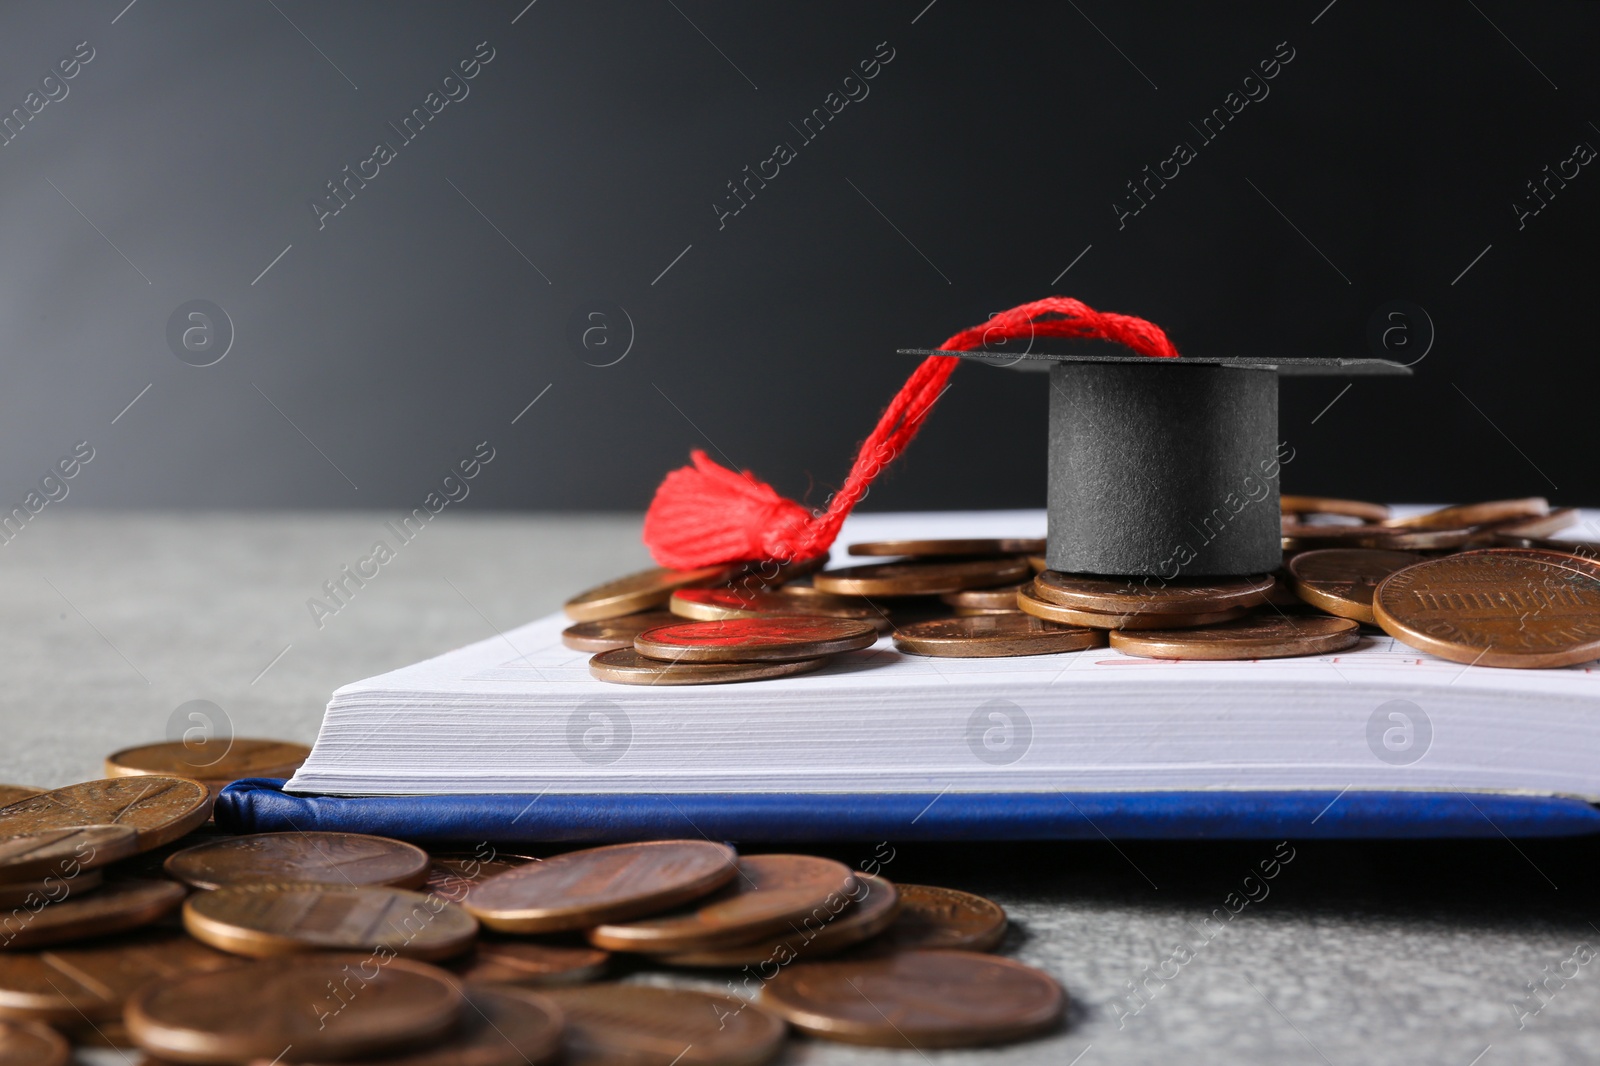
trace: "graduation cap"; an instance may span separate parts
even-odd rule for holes
[[[683,569],[735,561],[809,558],[828,550],[845,518],[881,470],[896,458],[920,428],[958,361],[969,360],[1049,373],[1048,566],[1076,573],[1157,577],[1242,575],[1274,571],[1281,563],[1278,472],[1293,454],[1280,446],[1276,414],[1279,375],[1409,375],[1410,368],[1382,359],[1182,357],[1160,328],[1142,318],[1096,311],[1072,298],[1052,297],[1015,307],[946,340],[938,349],[902,349],[924,357],[861,446],[848,476],[823,509],[813,511],[782,497],[750,474],[727,470],[695,450],[692,465],[668,473],[645,518],[644,541],[660,565]],[[1031,350],[1041,337],[1110,342],[1132,351],[1051,354]],[[1030,343],[1022,354],[994,347],[1025,339]]]

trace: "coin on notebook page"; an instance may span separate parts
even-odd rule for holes
[[[183,905],[183,927],[198,940],[225,951],[258,958],[307,952],[375,950],[428,961],[459,956],[471,947],[479,926],[474,918],[450,902],[422,893],[397,888],[290,884],[239,884],[193,895]]]
[[[900,951],[926,949],[989,951],[1001,944],[1008,927],[1007,915],[999,905],[981,896],[958,890],[936,886],[901,884],[901,904],[898,919],[867,949]]]
[[[437,1044],[409,1047],[379,1056],[362,1056],[360,1066],[541,1066],[560,1056],[564,1021],[559,1006],[537,993],[517,988],[477,986],[463,988],[465,1003],[457,1029]],[[323,1062],[345,1061],[331,1058],[317,1058],[294,1061],[310,1066]]]
[[[1491,501],[1465,505],[1450,506],[1419,514],[1387,519],[1383,524],[1388,527],[1406,529],[1442,529],[1451,530],[1517,519],[1533,518],[1547,515],[1550,510],[1548,500],[1540,497]]]
[[[860,565],[818,573],[812,578],[815,589],[837,595],[896,596],[935,594],[1014,583],[1032,572],[1025,559],[1005,557],[970,560],[916,561]]]
[[[1372,598],[1378,584],[1392,572],[1424,560],[1424,556],[1415,553],[1366,549],[1324,549],[1301,553],[1293,557],[1288,565],[1297,595],[1306,602],[1335,615],[1373,624]]]
[[[124,1016],[131,1034],[143,1050],[167,1061],[201,1063],[298,1062],[366,1057],[437,1043],[457,1029],[465,1014],[464,998],[454,977],[438,968],[402,959],[375,960],[367,954],[339,953],[258,961],[211,973],[192,973],[148,984],[129,999]]]
[[[1492,549],[1462,553],[1420,563],[1388,576],[1379,586],[1374,598],[1374,613],[1379,625],[1390,635],[1412,647],[1455,662],[1494,667],[1553,667],[1579,664],[1600,657],[1600,579],[1580,565],[1531,557],[1519,550]]]
[[[0,1020],[0,1066],[67,1066],[71,1057],[71,1047],[64,1037],[46,1025],[30,1021]]]
[[[1050,570],[1036,576],[1032,585],[1032,595],[1037,599],[1083,610],[1119,614],[1148,613],[1199,613],[1261,604],[1275,581],[1271,574],[1231,578],[1118,578],[1071,574]]]
[[[94,869],[135,853],[137,833],[129,827],[114,825],[94,825],[75,828],[62,828],[0,838],[0,885],[50,876],[73,877],[80,871]]]
[[[178,851],[167,858],[163,868],[168,875],[201,890],[239,884],[276,882],[285,883],[417,887],[426,880],[431,861],[428,853],[413,845],[387,838],[354,833],[314,831],[251,834],[219,839]]]
[[[944,603],[956,608],[1016,611],[1016,593],[1031,586],[1031,580],[992,588],[973,589],[941,594],[939,598]]]
[[[460,902],[471,886],[495,875],[537,860],[530,856],[502,854],[491,848],[484,848],[481,853],[433,853],[423,890],[452,902]]]
[[[1074,651],[1103,646],[1106,640],[1104,632],[1086,627],[1061,625],[1018,612],[1014,613],[960,617],[915,623],[894,631],[894,643],[902,652],[941,657],[1009,657]]]
[[[37,1020],[59,1025],[120,1018],[125,999],[144,984],[190,972],[211,971],[240,965],[241,960],[198,943],[178,930],[155,928],[35,951],[0,952],[0,1015]]]
[[[473,952],[451,967],[465,982],[519,985],[533,987],[580,984],[596,980],[604,974],[610,957],[609,953],[585,944],[578,945],[484,936],[479,939]]]
[[[1313,550],[1323,548],[1368,548],[1386,550],[1431,551],[1453,550],[1466,544],[1479,532],[1471,528],[1449,529],[1413,529],[1376,525],[1316,525],[1285,521],[1281,527],[1282,545],[1285,551]]]
[[[567,601],[563,608],[570,619],[577,622],[600,620],[646,611],[665,608],[673,591],[681,588],[718,584],[724,581],[736,568],[723,565],[684,571],[656,568],[625,576],[580,593]]]
[[[880,876],[857,874],[857,889],[836,914],[805,918],[789,934],[745,944],[657,955],[655,961],[667,965],[690,967],[722,967],[733,968],[766,964],[781,966],[794,960],[823,958],[877,936],[892,925],[900,913],[898,887]]]
[[[25,922],[5,923],[0,932],[0,951],[19,950],[33,947],[81,940],[149,925],[176,909],[185,895],[184,887],[172,881],[113,880],[85,894],[78,894],[71,880],[62,879],[66,890],[56,901],[33,911]]]
[[[679,621],[678,616],[665,610],[643,612],[612,618],[576,623],[562,631],[562,642],[566,647],[581,651],[599,652],[623,648],[632,648],[634,637],[647,629]]]
[[[105,761],[106,777],[158,775],[192,778],[208,782],[227,782],[247,778],[286,778],[292,776],[310,754],[310,748],[301,744],[275,740],[228,737],[167,742],[125,749],[108,756]]]
[[[716,621],[684,621],[646,631],[635,638],[635,651],[647,657],[674,663],[727,663],[805,660],[870,647],[879,638],[875,627],[860,620],[815,616],[771,615],[754,618],[725,619]]]
[[[1309,515],[1316,514],[1349,517],[1368,522],[1382,522],[1390,516],[1390,509],[1384,505],[1359,501],[1314,496],[1282,495],[1280,499],[1280,512],[1284,515]]]
[[[757,1066],[772,1059],[784,1045],[785,1029],[783,1022],[758,1006],[731,995],[648,985],[610,983],[543,990],[540,994],[556,1002],[566,1018],[566,1066],[619,1066],[650,1063],[675,1066]]]
[[[488,878],[470,890],[462,906],[493,930],[527,933],[573,930],[665,911],[706,895],[729,883],[738,874],[737,853],[730,847],[704,840],[662,840],[604,846],[565,853]]]
[[[33,786],[9,784],[0,784],[0,807],[40,794],[46,790]]]
[[[763,986],[760,1003],[805,1033],[829,1040],[876,1046],[919,1049],[979,1046],[1008,1042],[1048,1031],[1058,1025],[1066,1009],[1066,995],[1056,981],[1044,972],[1010,959],[966,951],[920,950],[848,960],[798,963],[784,969]]]
[[[590,942],[603,949],[657,954],[708,949],[749,942],[798,925],[809,917],[821,920],[847,905],[858,884],[854,875],[843,863],[815,856],[792,854],[743,855],[738,861],[738,876],[720,892],[679,911],[634,921],[604,923],[587,931]]]
[[[781,589],[772,591],[718,588],[680,590],[674,594],[669,605],[675,621],[686,619],[711,621],[734,618],[754,618],[777,614],[790,614],[844,618],[865,621],[876,626],[885,621],[883,612],[862,598],[819,595],[795,595]]]
[[[596,654],[589,661],[589,673],[598,680],[621,684],[648,685],[701,685],[766,680],[802,674],[819,669],[831,661],[830,657],[779,662],[691,663],[668,662],[643,656],[630,647]]]
[[[1106,630],[1121,629],[1153,629],[1208,626],[1245,617],[1252,611],[1247,607],[1232,607],[1219,610],[1200,612],[1166,613],[1151,610],[1116,613],[1094,611],[1052,603],[1037,597],[1024,590],[1016,595],[1019,609],[1029,616],[1058,625]]]
[[[51,873],[37,880],[0,883],[0,908],[21,907],[37,908],[46,906],[70,894],[80,897],[97,889],[103,884],[104,876],[100,869],[86,869],[79,871],[71,878]]]
[[[1046,541],[1042,538],[1014,538],[919,539],[884,540],[851,544],[848,551],[851,556],[898,556],[921,557],[1022,555],[1043,554]]]
[[[89,781],[56,789],[0,807],[0,837],[46,830],[108,824],[126,826],[136,831],[138,850],[148,850],[178,838],[208,820],[213,802],[212,792],[195,780],[162,776],[140,776]]]
[[[1311,615],[1299,616],[1257,615],[1250,618],[1204,628],[1165,630],[1113,631],[1109,640],[1113,649],[1128,655],[1153,658],[1215,660],[1245,660],[1325,654],[1351,648],[1360,641],[1359,625],[1354,619]]]

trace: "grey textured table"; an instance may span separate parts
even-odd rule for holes
[[[1270,843],[1060,843],[942,846],[897,844],[884,873],[892,879],[941,883],[985,893],[1006,906],[1016,922],[1005,951],[1057,975],[1074,999],[1070,1025],[1047,1040],[996,1050],[926,1054],[928,1062],[1069,1063],[1434,1063],[1456,1066],[1592,1061],[1600,1039],[1600,964],[1588,959],[1600,939],[1592,841],[1300,842],[1262,896],[1229,918],[1228,897],[1275,847]],[[567,592],[645,563],[634,519],[442,516],[318,628],[305,602],[384,534],[384,515],[142,515],[78,512],[50,507],[0,551],[5,666],[0,780],[52,786],[99,775],[101,757],[119,746],[166,738],[176,708],[195,698],[215,702],[240,734],[312,740],[331,688],[501,630],[556,608]],[[784,1062],[877,1063],[924,1061],[915,1055],[795,1041]],[[875,844],[843,842],[832,853],[853,863],[871,856]],[[86,1061],[121,1062],[114,1052],[92,1052]]]

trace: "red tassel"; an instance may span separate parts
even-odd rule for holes
[[[955,356],[933,355],[922,362],[886,408],[872,434],[863,443],[845,481],[821,515],[783,497],[750,474],[727,470],[698,449],[690,453],[694,465],[671,471],[658,488],[644,522],[643,540],[658,564],[675,569],[689,569],[731,562],[809,559],[829,549],[845,519],[879,473],[903,451],[927,417],[959,360]],[[1138,317],[1098,312],[1072,298],[1050,297],[1005,311],[944,341],[940,351],[966,351],[995,343],[1041,337],[1108,339],[1146,356],[1172,358],[1180,355],[1160,327]]]

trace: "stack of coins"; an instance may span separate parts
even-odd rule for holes
[[[1226,578],[1067,574],[1046,569],[1042,539],[1008,538],[882,541],[852,544],[848,552],[877,562],[831,570],[772,563],[688,572],[648,571],[581,594],[566,604],[576,623],[562,635],[569,648],[593,652],[590,671],[599,680],[636,684],[704,684],[788,676],[820,668],[835,653],[872,646],[874,633],[889,633],[899,651],[924,656],[1001,657],[1062,653],[1107,646],[1127,655],[1172,659],[1245,660],[1337,653],[1360,644],[1364,624],[1420,650],[1460,663],[1504,667],[1557,667],[1600,658],[1600,544],[1549,539],[1578,520],[1578,512],[1535,497],[1452,506],[1397,519],[1383,505],[1327,497],[1283,496],[1283,564],[1276,573]]]
[[[1067,997],[1053,977],[994,954],[1009,928],[1003,908],[959,889],[891,883],[872,859],[856,870],[832,859],[802,854],[750,854],[704,840],[664,840],[594,847],[535,858],[490,847],[430,853],[408,842],[364,834],[317,831],[229,835],[207,822],[223,763],[209,762],[205,781],[146,772],[46,790],[0,785],[0,978],[0,1060],[66,1066],[73,1045],[143,1049],[151,1062],[223,1064],[281,1061],[535,1066],[548,1062],[762,1063],[780,1054],[792,1030],[830,1040],[908,1049],[999,1044],[1049,1032],[1063,1019]],[[729,970],[740,995],[605,979],[621,954],[629,975]],[[196,754],[180,743],[132,749],[146,769],[171,766]],[[249,742],[248,751],[294,752],[296,746]],[[863,1010],[861,988],[872,988],[872,1008]]]

